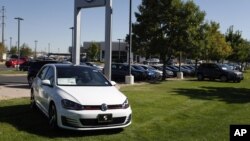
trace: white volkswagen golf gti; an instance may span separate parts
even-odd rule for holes
[[[50,126],[54,128],[58,127],[67,129],[78,130],[95,130],[102,129],[123,128],[129,126],[131,123],[131,117],[132,111],[128,101],[127,97],[123,94],[114,86],[115,82],[111,82],[104,77],[103,74],[93,68],[85,66],[68,64],[46,64],[39,72],[33,82],[31,89],[31,107],[33,108],[37,107],[48,117]]]

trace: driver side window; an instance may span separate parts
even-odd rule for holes
[[[49,80],[50,80],[51,84],[54,84],[54,69],[51,67],[49,67],[49,68],[44,79]]]
[[[37,76],[42,80],[44,79],[47,71],[49,67],[44,67],[39,73]]]

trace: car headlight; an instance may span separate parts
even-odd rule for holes
[[[125,109],[129,107],[129,103],[127,98],[122,105],[122,108]]]
[[[61,102],[63,108],[71,110],[82,110],[85,108],[83,106],[79,104],[69,100],[65,99],[64,98]]]

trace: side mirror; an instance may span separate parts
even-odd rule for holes
[[[47,80],[42,80],[42,85],[50,86],[51,87],[52,86],[51,81],[46,79]]]
[[[115,81],[111,81],[111,85],[114,86],[116,86],[117,83]]]

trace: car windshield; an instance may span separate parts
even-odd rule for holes
[[[62,86],[111,86],[110,82],[97,70],[91,68],[80,66],[57,66],[57,85]]]
[[[226,70],[233,70],[230,68],[231,67],[225,64],[220,64],[221,69]]]
[[[137,70],[145,71],[145,69],[143,67],[135,65],[132,66],[132,67]]]

